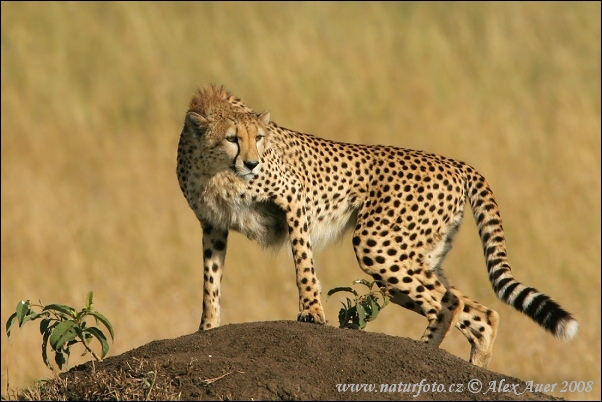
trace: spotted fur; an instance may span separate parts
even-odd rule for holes
[[[292,251],[299,294],[299,320],[323,324],[326,320],[320,298],[320,288],[314,265],[313,252],[349,231],[360,268],[384,286],[393,302],[427,317],[428,325],[420,339],[437,348],[453,325],[458,328],[471,344],[470,362],[486,367],[490,360],[498,326],[499,314],[465,296],[449,284],[441,268],[441,264],[461,223],[467,199],[476,221],[483,248],[490,281],[498,297],[559,338],[572,339],[577,331],[577,321],[548,296],[515,280],[511,273],[500,214],[492,192],[484,177],[466,163],[435,154],[389,146],[349,144],[320,138],[281,127],[271,121],[269,112],[257,113],[222,87],[212,85],[198,91],[190,102],[178,148],[177,174],[181,190],[203,227],[204,271],[203,313],[199,329],[204,331],[220,324],[220,286],[229,230],[235,230],[267,247],[288,243]]]

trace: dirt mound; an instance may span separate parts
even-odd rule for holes
[[[274,321],[226,325],[206,332],[187,335],[175,339],[155,341],[118,356],[110,357],[99,363],[89,362],[61,375],[65,393],[73,400],[125,399],[236,400],[563,400],[540,393],[526,391],[529,385],[519,380],[479,368],[441,349],[433,349],[417,341],[383,334],[287,321]]]

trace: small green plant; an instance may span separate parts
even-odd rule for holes
[[[357,279],[352,284],[361,284],[368,287],[369,293],[361,295],[354,289],[350,287],[337,287],[330,290],[327,295],[327,300],[333,294],[342,291],[349,292],[354,295],[354,302],[349,298],[346,299],[346,304],[342,302],[343,306],[339,312],[338,316],[340,328],[360,329],[364,329],[368,322],[373,321],[377,317],[379,312],[388,304],[390,298],[386,295],[385,288],[379,287],[376,281],[370,282],[364,279]],[[377,290],[372,289],[376,284]]]
[[[38,304],[31,304],[30,300],[19,302],[16,307],[16,312],[12,314],[6,323],[6,332],[9,339],[11,334],[11,328],[16,321],[21,328],[26,322],[40,319],[40,332],[43,336],[42,349],[42,358],[47,367],[54,371],[55,369],[48,358],[47,351],[48,343],[55,354],[54,360],[61,371],[67,365],[71,350],[71,346],[78,343],[82,343],[85,349],[81,356],[85,356],[88,352],[98,361],[102,360],[108,352],[109,344],[103,331],[96,327],[88,325],[86,320],[93,316],[96,322],[100,322],[107,328],[113,341],[114,333],[111,323],[101,314],[93,309],[93,295],[91,291],[87,294],[85,307],[79,312],[67,305],[55,304],[46,305]],[[91,349],[90,344],[94,338],[100,342],[102,349],[100,357]],[[34,308],[40,311],[34,311]]]

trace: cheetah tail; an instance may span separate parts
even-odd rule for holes
[[[575,336],[578,330],[578,323],[570,313],[566,311],[557,303],[545,294],[541,293],[534,288],[525,286],[516,280],[512,275],[506,252],[506,243],[500,214],[492,192],[484,178],[471,168],[467,173],[466,191],[477,225],[483,248],[490,281],[499,299],[528,316],[545,329],[560,339],[569,340]]]

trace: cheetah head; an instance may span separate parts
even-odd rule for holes
[[[194,153],[198,152],[198,159],[204,174],[213,175],[222,171],[229,170],[242,179],[251,180],[258,177],[261,170],[262,155],[267,145],[268,125],[270,121],[270,111],[265,111],[259,114],[252,112],[236,112],[219,115],[204,116],[193,111],[189,111],[186,116],[183,136],[186,131]]]

